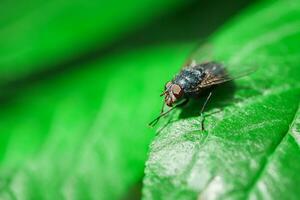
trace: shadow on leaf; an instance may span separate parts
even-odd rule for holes
[[[213,109],[218,109],[222,110],[225,107],[229,105],[234,103],[235,99],[232,97],[234,97],[234,93],[236,89],[234,82],[230,82],[225,84],[224,84],[212,89],[212,95],[204,110],[204,114],[208,113]],[[183,107],[181,108],[181,112],[179,116],[179,119],[183,119],[200,116],[200,111],[208,95],[209,91],[205,91],[200,97],[193,99],[191,99],[189,103]]]

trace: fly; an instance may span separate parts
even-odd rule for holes
[[[170,112],[175,108],[184,105],[188,102],[190,98],[201,97],[208,92],[206,99],[200,110],[200,116],[202,116],[205,108],[208,102],[211,97],[213,87],[224,83],[232,80],[238,78],[243,77],[250,72],[242,73],[235,77],[230,76],[223,65],[221,63],[213,61],[197,64],[196,61],[192,61],[185,66],[171,81],[167,82],[165,86],[164,91],[160,96],[164,96],[164,102],[159,116],[149,123],[150,126],[154,126],[158,122],[161,117],[166,115]],[[165,103],[168,107],[172,107],[168,111],[164,112],[164,107]],[[204,130],[204,116],[201,122],[201,129]]]

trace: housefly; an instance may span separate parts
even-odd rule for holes
[[[245,72],[240,73],[236,76],[231,76],[223,64],[219,62],[214,61],[202,62],[198,64],[195,60],[191,60],[193,61],[187,63],[177,75],[170,81],[166,83],[164,90],[161,96],[164,96],[164,102],[159,116],[149,123],[149,126],[154,126],[158,122],[161,117],[166,115],[170,112],[175,108],[184,105],[188,102],[190,98],[199,97],[205,97],[206,99],[200,110],[200,116],[202,116],[205,108],[208,102],[211,97],[214,86],[220,85],[231,80],[245,76],[254,70],[243,71]],[[201,122],[201,129],[204,130],[204,116]],[[171,108],[168,111],[164,112],[164,106],[166,105]],[[204,94],[208,94],[206,98]]]

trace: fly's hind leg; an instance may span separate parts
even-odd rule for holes
[[[206,106],[210,98],[211,98],[212,92],[210,92],[207,97],[201,109],[200,113],[200,117],[202,117],[201,122],[201,130],[204,131],[205,130],[204,126],[204,122],[205,118],[203,113]]]

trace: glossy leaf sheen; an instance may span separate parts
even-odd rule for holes
[[[177,111],[167,119],[163,120],[159,129],[159,134],[151,145],[149,157],[146,165],[143,194],[145,199],[273,199],[299,199],[300,173],[300,130],[299,126],[300,116],[299,100],[300,96],[300,85],[299,81],[300,73],[300,47],[300,14],[299,1],[293,1],[269,1],[258,4],[250,8],[234,19],[213,36],[211,42],[215,59],[229,63],[234,67],[242,67],[247,63],[254,62],[259,67],[257,71],[249,76],[235,81],[235,90],[231,92],[226,85],[220,87],[214,92],[206,112],[207,116],[205,122],[206,131],[201,131],[200,122],[201,118],[197,114],[202,102],[195,103]]]

